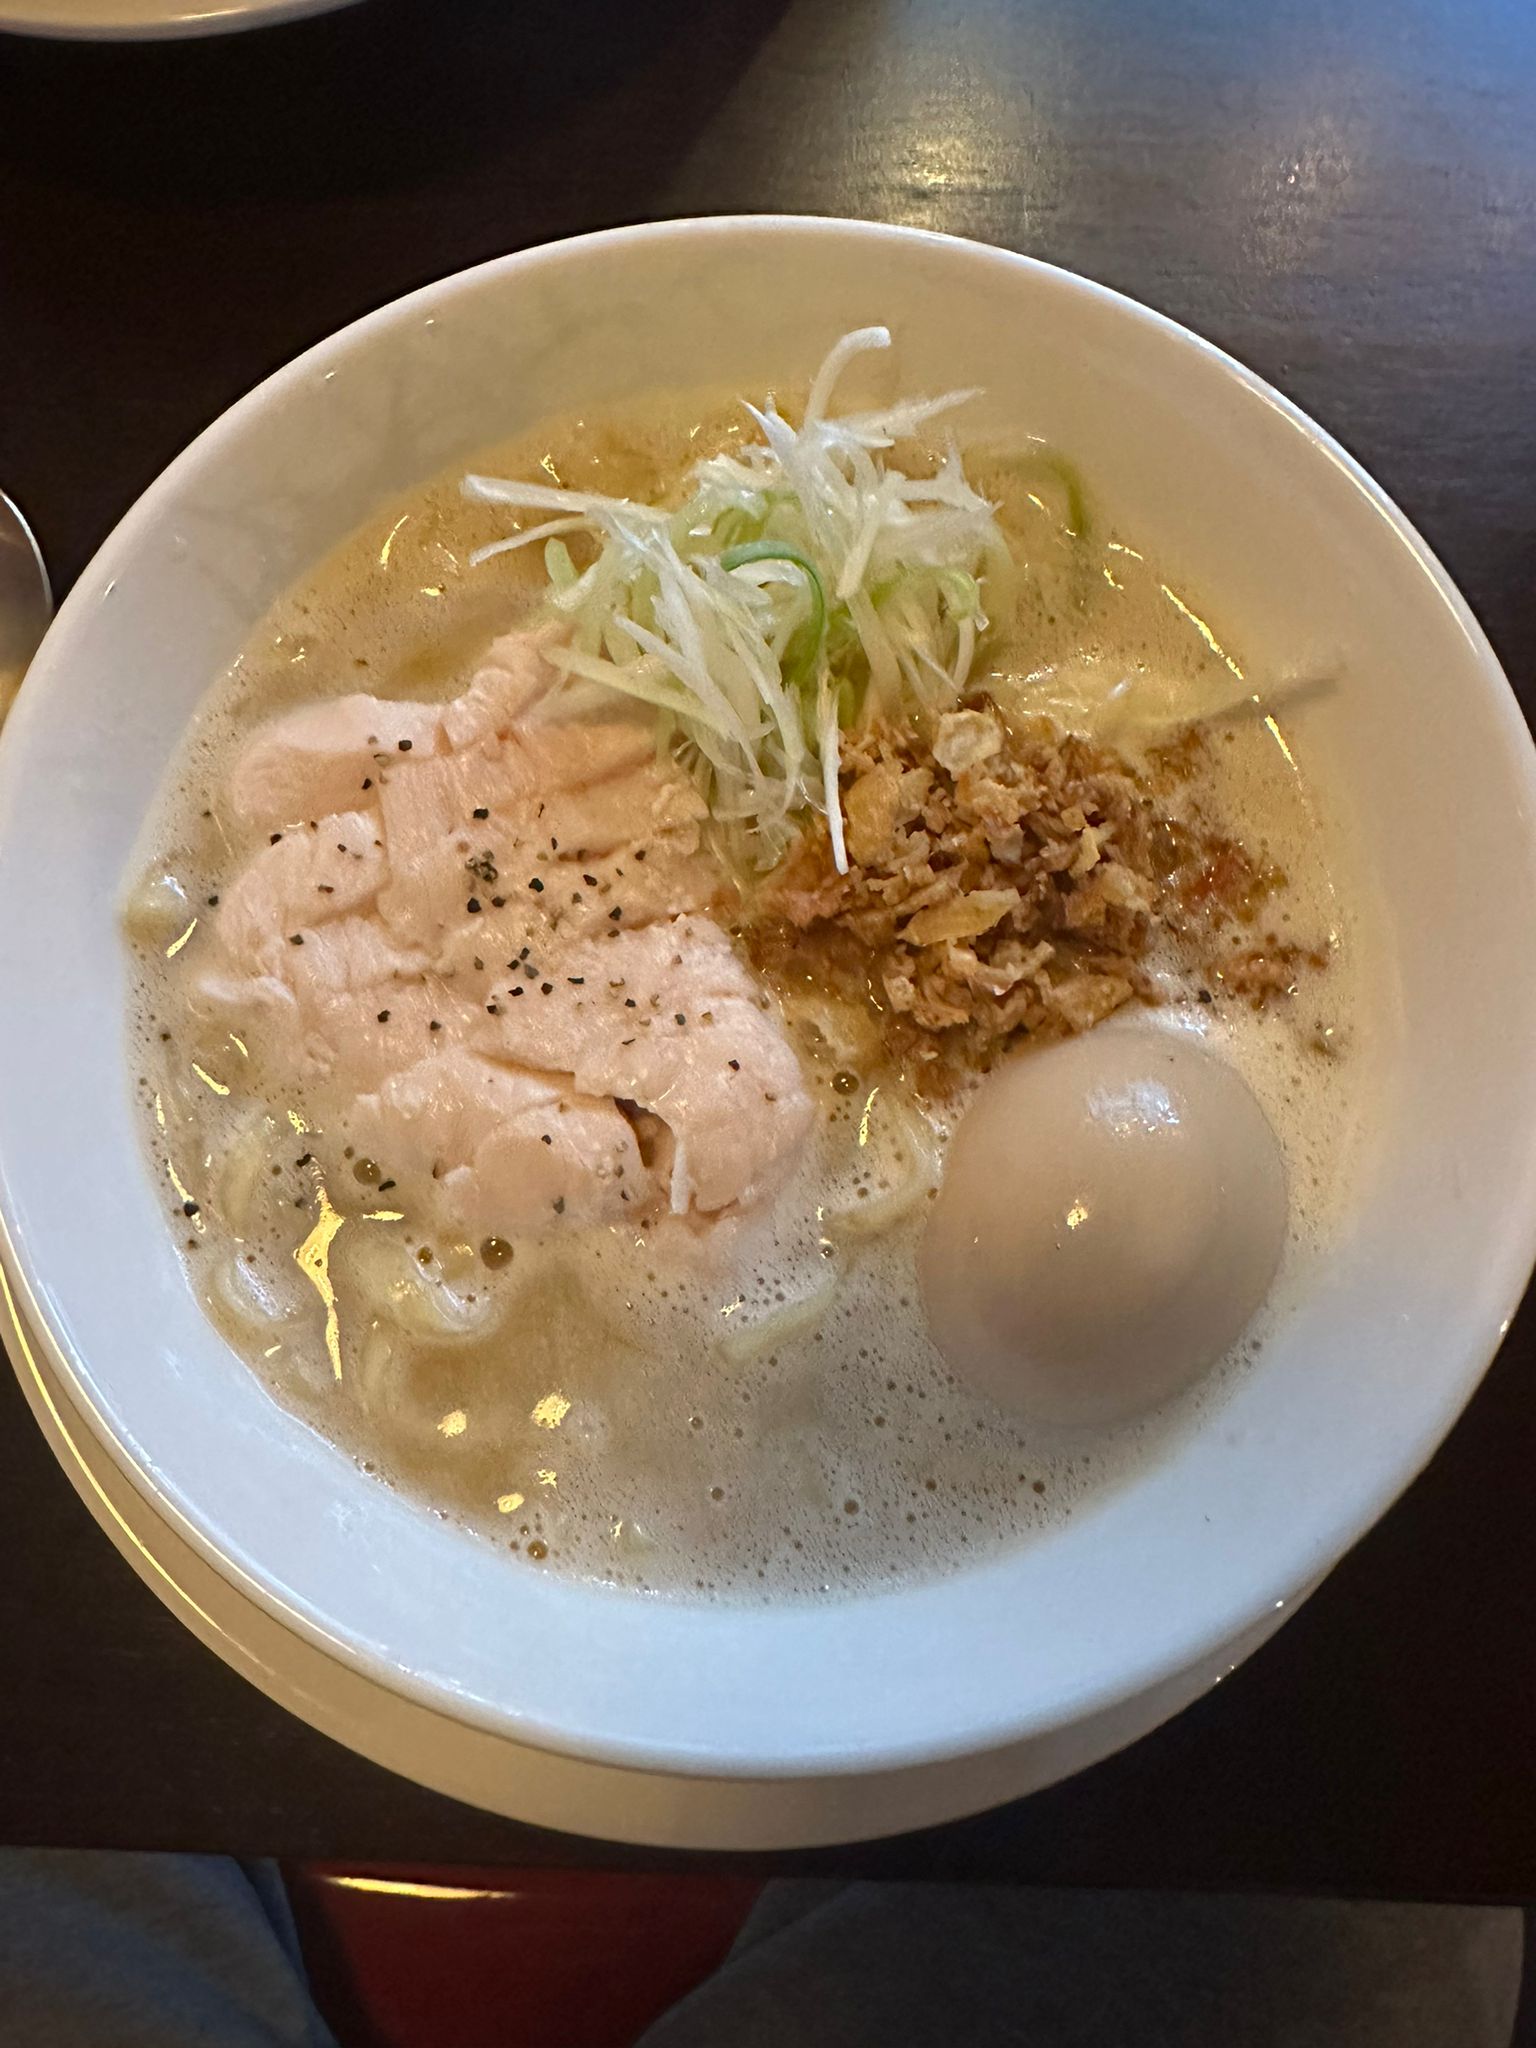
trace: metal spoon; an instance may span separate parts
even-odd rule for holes
[[[47,573],[38,544],[21,512],[5,494],[0,491],[0,722],[5,718],[28,665],[52,617],[53,602]]]

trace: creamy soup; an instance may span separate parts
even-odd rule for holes
[[[274,608],[199,711],[151,821],[125,919],[137,960],[139,1072],[148,1141],[192,1287],[271,1394],[391,1484],[507,1549],[510,1563],[691,1598],[819,1596],[943,1570],[1050,1530],[1217,1402],[1327,1245],[1346,1192],[1356,1118],[1354,951],[1334,840],[1264,666],[1069,467],[1049,450],[966,447],[950,457],[996,518],[959,568],[898,562],[850,596],[744,485],[737,541],[683,567],[709,594],[743,578],[773,664],[746,771],[683,683],[688,623],[667,613],[667,576],[600,595],[618,540],[572,493],[676,510],[700,461],[756,444],[756,422],[727,394],[559,423],[478,456],[475,473],[547,486],[549,506],[466,497],[460,470],[385,508]],[[1277,1137],[1287,1187],[1283,1250],[1263,1307],[1186,1390],[1091,1429],[988,1399],[937,1345],[919,1293],[919,1254],[954,1132],[983,1073],[1068,1033],[1192,1038],[1239,1074]],[[925,421],[870,460],[919,481],[944,473],[945,445]],[[561,529],[512,552],[471,558],[541,523]],[[898,651],[889,702],[875,705],[887,643]],[[900,518],[871,548],[908,545]]]

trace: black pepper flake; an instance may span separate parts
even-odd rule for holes
[[[391,1013],[387,1008],[377,1013],[377,1021],[382,1024],[389,1021]]]
[[[685,1026],[687,1021],[685,1013],[674,1013],[674,1021],[679,1026]]]
[[[282,832],[273,832],[269,838],[269,844],[276,845],[283,837]]]
[[[492,908],[497,909],[505,907],[506,899],[500,895],[496,895],[491,898]]]
[[[584,985],[584,977],[580,976],[569,976],[565,978],[571,986],[580,986]]]
[[[489,808],[485,806],[479,806],[474,809],[472,813],[473,818],[477,820],[486,820],[489,816]]]
[[[473,968],[477,971],[484,971],[484,963],[482,958],[475,956],[472,962]]]
[[[637,1005],[636,999],[627,996],[624,1000],[624,1006],[631,1009],[635,1009]]]
[[[529,880],[528,885],[529,889],[537,893],[543,891],[545,885],[542,879],[538,877],[534,877]]]
[[[487,1013],[497,1017],[500,1013],[500,1009],[498,1003],[492,1002],[485,1005]]]
[[[397,742],[398,750],[403,753],[408,752],[412,750],[413,743],[409,738],[401,739]]]
[[[494,883],[498,878],[498,872],[495,865],[493,853],[489,848],[468,860],[465,864],[468,870],[487,883]]]
[[[623,916],[622,906],[616,905],[609,910],[608,915],[609,919],[613,921],[618,921]]]
[[[597,887],[597,878],[593,875],[589,873],[583,873],[582,879],[589,887]]]
[[[581,892],[575,890],[572,894],[571,901],[573,906],[579,906],[583,900]]]
[[[365,791],[370,789],[373,785],[373,778],[365,777],[360,787]]]
[[[393,1189],[397,1184],[393,1178],[380,1181],[377,1186],[377,1192],[381,1194]]]
[[[521,961],[527,961],[531,950],[530,946],[526,945],[521,948],[517,957]]]
[[[517,986],[508,990],[509,995],[513,997],[520,997],[524,992],[523,987]]]
[[[482,906],[478,898],[472,897],[466,901],[466,910],[471,914],[478,914],[481,910]]]
[[[553,1207],[556,1214],[564,1214],[566,1206],[565,1197],[556,1197],[553,1203]]]
[[[636,1041],[634,1036],[620,1042],[622,1047],[626,1048],[633,1045]]]
[[[301,946],[304,942],[302,934],[292,934],[290,937],[290,943],[295,946]]]
[[[1201,988],[1198,992],[1198,1000],[1204,1004],[1210,1004],[1214,1000],[1211,992],[1207,989]]]
[[[217,907],[220,901],[218,894],[213,894],[206,899],[208,907]]]
[[[730,1069],[736,1072],[740,1072],[740,1062],[733,1058],[728,1061]]]
[[[431,1032],[436,1032],[440,1031],[442,1027],[440,1021],[435,1019],[430,1021],[428,1027]]]
[[[553,1146],[553,1139],[550,1133],[541,1134],[541,1141],[547,1146]]]
[[[552,851],[558,851],[558,840],[551,836],[550,845]]]
[[[161,1042],[170,1042],[172,1035],[168,1030],[162,1030],[159,1035]]]
[[[296,1167],[302,1168],[307,1166],[313,1162],[313,1154],[309,1152],[305,1152],[295,1163]]]
[[[199,1205],[196,1201],[189,1198],[182,1203],[182,1209],[184,1214],[189,1217],[196,1216],[199,1212]]]
[[[540,984],[540,992],[546,995],[553,992],[553,986],[550,982],[546,981]]]

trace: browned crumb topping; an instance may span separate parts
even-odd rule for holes
[[[1189,792],[1204,746],[1193,733],[1139,776],[1121,756],[1038,723],[1014,732],[985,700],[939,719],[930,739],[885,725],[845,742],[841,786],[850,872],[837,875],[824,822],[807,832],[765,882],[753,908],[749,937],[762,964],[813,972],[837,992],[867,996],[891,1015],[896,1051],[930,1063],[934,1077],[980,1065],[1015,1035],[1064,1035],[1087,1029],[1135,997],[1152,997],[1147,955],[1161,943],[1202,988],[1261,1000],[1294,987],[1302,967],[1323,957],[1257,931],[1258,913],[1285,879],[1279,870],[1200,823]]]

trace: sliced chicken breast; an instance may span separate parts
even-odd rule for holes
[[[564,717],[546,630],[498,639],[461,697],[436,707],[355,695],[281,718],[250,741],[233,774],[234,807],[259,843],[223,894],[196,998],[230,1025],[257,1018],[266,1066],[346,1092],[339,1114],[397,1179],[414,1178],[456,1227],[513,1232],[620,1218],[662,1198],[673,1211],[715,1212],[761,1199],[779,1186],[808,1130],[812,1112],[796,1060],[773,1013],[721,928],[704,915],[728,892],[723,872],[701,843],[706,804],[676,763],[658,758],[645,721]],[[644,1165],[633,1120],[648,1126]]]
[[[496,1011],[474,1030],[474,1043],[532,1066],[571,1074],[580,1091],[628,1100],[658,1117],[673,1134],[670,1209],[711,1212],[760,1199],[776,1189],[807,1136],[813,1112],[797,1059],[755,984],[720,928],[707,919],[687,917],[572,944],[563,954],[558,978],[535,981],[508,975]]]
[[[229,788],[236,821],[253,828],[276,828],[306,822],[364,801],[391,757],[407,753],[432,754],[441,744],[441,714],[439,708],[411,702],[389,703],[371,695],[355,694],[309,706],[281,718],[257,734],[236,763]]]
[[[388,873],[375,815],[352,810],[328,815],[315,822],[272,833],[270,843],[255,854],[222,893],[217,928],[220,951],[228,972],[253,974],[282,973],[288,964],[282,950],[299,935],[370,907]]]
[[[492,1061],[462,1048],[393,1074],[375,1093],[359,1096],[347,1121],[353,1143],[394,1180],[434,1186],[446,1221],[468,1232],[537,1233],[555,1223],[586,1224],[618,1221],[629,1207],[640,1214],[652,1192],[633,1129],[611,1099],[580,1094],[559,1077]]]

